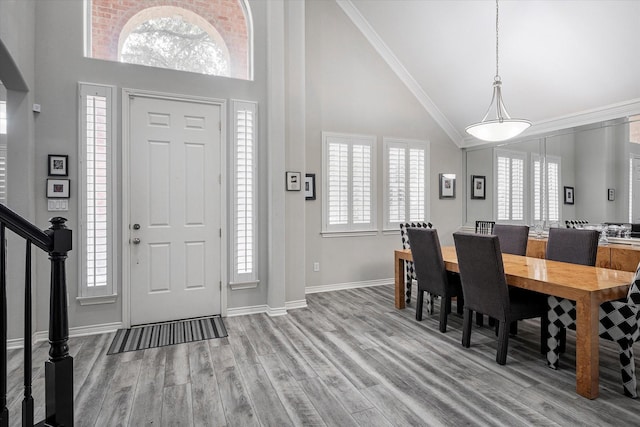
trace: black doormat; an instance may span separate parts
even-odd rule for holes
[[[143,325],[127,329],[118,329],[107,354],[109,355],[132,351],[210,339],[227,337],[227,332],[221,317],[217,315],[209,317]]]

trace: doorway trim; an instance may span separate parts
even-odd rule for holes
[[[220,217],[221,230],[220,249],[220,293],[221,317],[227,317],[227,291],[228,249],[226,228],[227,222],[227,101],[223,99],[202,97],[142,90],[130,88],[123,88],[121,100],[122,104],[122,168],[120,173],[122,189],[121,209],[122,217],[122,238],[120,242],[120,252],[122,256],[122,281],[122,315],[123,327],[131,327],[131,300],[129,226],[131,222],[129,201],[130,193],[130,181],[129,176],[130,160],[129,156],[130,146],[130,99],[134,97],[142,97],[173,101],[180,101],[192,103],[210,104],[219,106],[220,110]]]

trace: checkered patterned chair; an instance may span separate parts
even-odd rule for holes
[[[634,280],[631,284],[626,300],[606,302],[602,303],[599,309],[599,333],[600,337],[617,343],[619,347],[619,355],[624,394],[633,398],[637,398],[635,368],[633,349],[633,345],[640,337],[640,263],[635,274]],[[548,314],[549,324],[548,329],[549,333],[547,359],[549,366],[554,369],[558,368],[560,351],[561,331],[565,328],[575,329],[576,310],[575,303],[570,300],[548,296],[549,309]]]
[[[411,227],[418,228],[432,228],[432,224],[429,222],[413,222],[409,223],[400,223],[400,230],[402,241],[402,249],[410,249],[409,238],[406,229]],[[417,277],[415,271],[415,267],[413,262],[405,262],[406,286],[406,303],[410,303],[411,299],[411,290],[414,279],[417,282]],[[427,313],[429,314],[433,314],[433,296],[427,293],[426,303]]]

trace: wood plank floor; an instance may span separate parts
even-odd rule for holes
[[[491,329],[474,327],[469,350],[461,347],[461,316],[451,314],[447,333],[438,333],[438,312],[417,323],[413,306],[401,311],[393,308],[393,289],[392,285],[307,295],[309,308],[290,311],[286,316],[251,315],[224,319],[230,336],[225,338],[106,356],[114,333],[70,339],[70,346],[75,364],[75,426],[360,426],[502,425],[507,426],[552,425],[640,425],[640,402],[622,396],[616,348],[604,341],[601,346],[601,398],[591,401],[578,396],[575,391],[575,337],[569,330],[567,348],[558,371],[547,368],[544,357],[539,354],[539,322],[521,321],[518,335],[510,340],[507,366],[495,364],[496,338]],[[21,350],[9,351],[9,385],[10,425],[19,426],[22,394]],[[44,418],[44,363],[49,345],[41,342],[34,353],[34,394],[37,420]]]

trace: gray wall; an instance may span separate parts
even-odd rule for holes
[[[382,170],[382,136],[427,140],[431,141],[430,180],[430,220],[438,229],[443,244],[452,244],[451,234],[461,225],[461,194],[454,200],[439,200],[437,183],[440,172],[461,174],[461,151],[451,141],[375,51],[334,1],[307,1],[306,9],[306,172],[316,173],[316,200],[306,202],[306,261],[306,286],[328,285],[389,278],[393,277],[392,249],[401,247],[399,233],[357,237],[321,237],[322,199],[322,137],[322,131],[376,135],[377,139],[378,179],[378,229],[382,229]],[[320,262],[320,272],[313,272],[313,262]]]

